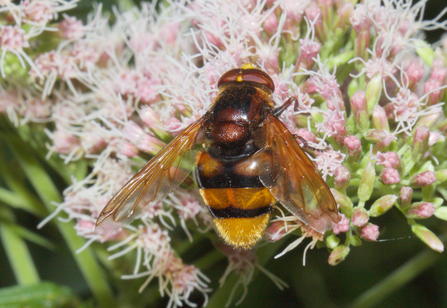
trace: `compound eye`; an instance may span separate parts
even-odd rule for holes
[[[239,69],[235,69],[228,71],[221,76],[218,82],[218,88],[225,83],[230,82],[251,82],[259,84],[269,88],[273,93],[275,88],[273,81],[269,75],[265,72],[261,70],[256,68],[252,68],[246,69],[241,68]]]

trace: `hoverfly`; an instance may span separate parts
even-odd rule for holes
[[[218,82],[219,94],[206,114],[188,127],[167,145],[134,176],[124,186],[109,202],[99,215],[96,225],[132,220],[151,202],[162,200],[174,189],[194,170],[200,193],[208,209],[217,232],[225,242],[236,248],[248,249],[252,247],[260,240],[269,221],[274,204],[278,201],[289,211],[305,224],[321,234],[332,227],[332,222],[339,222],[337,205],[328,187],[293,136],[278,118],[281,113],[297,99],[291,97],[281,106],[275,109],[270,98],[274,90],[274,82],[268,74],[250,64],[246,64],[241,68],[233,69],[223,74]],[[196,150],[202,144],[202,149]]]

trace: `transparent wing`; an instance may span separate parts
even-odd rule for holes
[[[263,149],[254,155],[259,157],[258,162],[260,170],[260,179],[263,184],[270,189],[273,196],[288,210],[303,222],[318,232],[322,233],[332,228],[332,222],[338,222],[339,220],[337,205],[334,198],[327,185],[318,173],[311,161],[303,151],[293,136],[279,119],[272,115],[269,115],[262,128]]]
[[[155,156],[137,173],[133,176],[107,204],[100,214],[96,222],[96,226],[102,224],[107,226],[108,230],[117,229],[116,222],[128,223],[137,218],[142,209],[151,202],[161,201],[186,178],[195,166],[196,152],[193,148],[195,146],[197,137],[202,128],[203,120],[202,118],[189,126],[180,134],[167,145]]]

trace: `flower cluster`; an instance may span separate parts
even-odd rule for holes
[[[136,250],[137,260],[133,274],[123,278],[148,277],[142,288],[154,279],[158,279],[161,294],[170,296],[169,306],[195,305],[188,300],[195,289],[207,297],[209,280],[195,266],[184,264],[176,250],[180,244],[169,236],[179,225],[190,242],[205,237],[218,242],[217,236],[203,233],[211,228],[211,220],[191,184],[187,183],[160,202],[148,204],[138,220],[114,233],[95,233],[95,222],[102,208],[146,160],[154,155],[183,129],[203,115],[218,93],[217,82],[222,73],[246,63],[255,63],[270,74],[275,83],[274,103],[279,105],[290,96],[297,97],[297,104],[284,112],[280,117],[290,131],[316,150],[311,158],[330,187],[341,212],[341,221],[323,235],[305,225],[294,216],[286,213],[276,217],[266,232],[266,238],[272,242],[301,233],[281,254],[288,252],[308,237],[312,238],[308,248],[322,242],[330,249],[329,264],[336,265],[346,258],[352,246],[359,246],[363,240],[377,241],[382,227],[374,219],[394,208],[406,218],[412,232],[435,251],[443,252],[443,244],[420,220],[434,216],[447,221],[447,209],[441,205],[447,197],[446,109],[444,105],[447,83],[447,37],[431,47],[421,37],[422,31],[447,26],[436,21],[422,21],[423,1],[413,6],[409,0],[365,0],[361,5],[342,0],[274,1],[213,1],[205,0],[168,2],[167,8],[146,4],[126,12],[115,11],[115,22],[111,25],[99,10],[84,23],[66,14],[58,23],[58,13],[74,7],[77,1],[47,0],[26,1],[19,4],[0,0],[0,23],[1,75],[0,109],[15,125],[43,125],[48,138],[49,155],[56,154],[66,162],[86,161],[89,165],[89,174],[83,179],[74,179],[51,218],[63,211],[76,222],[76,233],[92,242],[117,242],[108,250],[123,249],[109,257],[113,259]],[[268,275],[280,287],[285,286],[258,263],[254,252],[243,253],[219,246],[229,260],[229,267],[224,277],[233,270],[243,278],[238,282],[246,287],[256,267]]]

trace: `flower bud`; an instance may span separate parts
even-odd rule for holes
[[[378,130],[385,130],[389,131],[389,126],[385,111],[381,106],[377,105],[375,105],[373,109],[372,118],[373,123],[373,127]]]
[[[339,191],[335,189],[331,189],[332,194],[342,213],[347,216],[351,218],[353,204],[352,203],[351,199],[344,194]]]
[[[426,126],[421,126],[415,130],[412,146],[412,159],[414,162],[418,162],[427,151],[428,149],[428,144],[429,140],[430,132],[429,128]]]
[[[137,147],[133,144],[128,142],[123,142],[117,146],[117,150],[119,153],[131,158],[137,156],[139,152],[138,151]]]
[[[340,239],[335,235],[333,234],[329,236],[325,239],[326,246],[331,249],[335,249],[339,244],[340,243]]]
[[[314,59],[318,54],[321,48],[321,44],[318,43],[310,39],[300,39],[300,49],[301,51],[300,56],[298,61],[302,62],[301,63],[300,66],[306,69],[311,68],[314,63]]]
[[[436,209],[434,213],[435,217],[436,217],[443,220],[447,220],[447,206],[442,206],[437,209]]]
[[[126,139],[130,141],[135,144],[138,144],[145,134],[145,133],[141,127],[134,122],[132,121],[128,121],[123,129],[124,137]]]
[[[265,20],[263,26],[264,31],[270,36],[271,36],[277,31],[278,27],[278,22],[277,15],[275,14],[269,14]]]
[[[145,134],[147,135],[142,136],[141,140],[136,145],[138,149],[144,152],[148,153],[152,155],[156,155],[165,145],[165,144],[156,138],[152,136]]]
[[[381,142],[386,139],[387,135],[386,131],[374,129],[371,129],[367,131],[365,137],[366,140],[373,143],[377,143]]]
[[[368,59],[368,54],[367,50],[370,43],[370,35],[371,37],[370,31],[361,31],[361,32],[357,34],[357,36],[355,40],[355,48],[356,54],[357,56],[362,58],[363,59]]]
[[[424,68],[421,62],[413,59],[406,70],[406,73],[409,80],[408,87],[410,89],[415,88],[423,76],[424,72]]]
[[[424,226],[418,224],[414,224],[413,226],[412,224],[412,232],[418,237],[426,244],[432,249],[439,252],[443,252],[444,250],[444,246],[443,244],[436,235]]]
[[[441,82],[441,83],[445,83],[445,81],[447,74],[447,69],[445,68],[445,64],[443,59],[440,57],[439,57],[435,59],[434,60],[432,64],[432,69],[430,74],[430,78],[433,79],[435,79]]]
[[[152,107],[144,105],[138,112],[141,119],[145,125],[151,129],[154,128],[161,126],[160,116],[159,115]]]
[[[362,148],[360,140],[355,136],[348,136],[344,138],[344,144],[347,148],[348,155],[349,155],[348,159],[355,161],[359,159],[362,152]]]
[[[367,210],[362,207],[357,207],[355,208],[354,208],[351,220],[352,220],[353,225],[357,227],[363,227],[369,220],[369,216]]]
[[[334,266],[337,265],[342,262],[346,258],[350,251],[350,250],[349,246],[345,246],[343,245],[336,247],[331,253],[328,260],[328,262],[329,264]]]
[[[411,203],[413,191],[414,190],[410,187],[402,187],[399,194],[398,204],[401,209],[405,209],[409,207]]]
[[[322,21],[322,12],[320,7],[314,2],[312,2],[305,10],[305,14],[308,19],[309,20],[315,22],[315,33],[319,40],[324,42],[325,40],[326,42],[326,33],[325,33]]]
[[[355,118],[357,126],[358,127],[360,131],[364,131],[368,129],[369,125],[369,116],[367,108],[365,92],[360,90],[355,92],[351,99],[351,102],[352,112]]]
[[[378,103],[382,93],[382,87],[383,89],[382,80],[383,82],[382,77],[380,74],[376,74],[370,81],[367,85],[366,90],[366,98],[368,111],[368,115],[372,113],[373,109]]]
[[[362,238],[369,241],[377,241],[378,238],[380,233],[379,232],[379,227],[376,225],[369,223],[367,225],[360,230],[360,234],[361,238]]]
[[[415,219],[422,219],[431,217],[435,212],[435,208],[432,203],[428,202],[416,202],[418,203],[413,203],[406,214],[407,219],[408,218]]]
[[[436,182],[436,176],[434,172],[432,171],[426,171],[424,172],[416,175],[410,180],[410,184],[414,187],[425,187],[431,185],[431,184]]]
[[[381,172],[380,176],[380,180],[383,184],[387,185],[391,185],[399,183],[401,180],[399,173],[396,169],[392,168],[386,168]]]
[[[397,196],[393,195],[385,195],[374,202],[369,211],[369,215],[373,217],[377,217],[383,214],[392,208],[395,202],[398,198]]]
[[[386,168],[396,168],[400,163],[400,159],[397,153],[393,152],[389,151],[391,152],[386,152],[384,153],[378,152],[375,157],[377,164],[384,166]]]
[[[349,186],[350,178],[350,174],[348,168],[347,168],[344,166],[339,166],[335,171],[335,179],[334,177],[335,182],[334,184],[336,189],[340,190],[344,190]]]
[[[374,165],[371,161],[366,167],[364,170],[362,178],[359,187],[358,192],[359,200],[362,202],[366,202],[370,197],[374,187],[375,173]]]
[[[265,234],[265,238],[270,241],[275,242],[279,240],[287,234],[287,229],[285,226],[285,222],[280,220],[272,223],[266,230]]]
[[[346,232],[350,230],[349,221],[349,219],[345,217],[342,213],[341,215],[341,218],[339,222],[333,227],[333,230],[334,234],[338,234],[342,232]]]
[[[440,89],[442,85],[440,81],[436,79],[430,78],[424,84],[424,94],[428,94],[428,100],[427,105],[430,106],[439,103],[442,97],[443,91]]]
[[[425,126],[431,129],[438,120],[442,114],[442,111],[438,111],[440,112],[436,112],[428,114],[425,115],[420,118],[414,127],[416,129],[420,127]]]
[[[339,30],[339,28],[343,29],[347,28],[350,24],[350,18],[353,13],[354,9],[354,5],[350,2],[346,2],[348,3],[343,3],[343,6],[338,9],[334,28]]]

